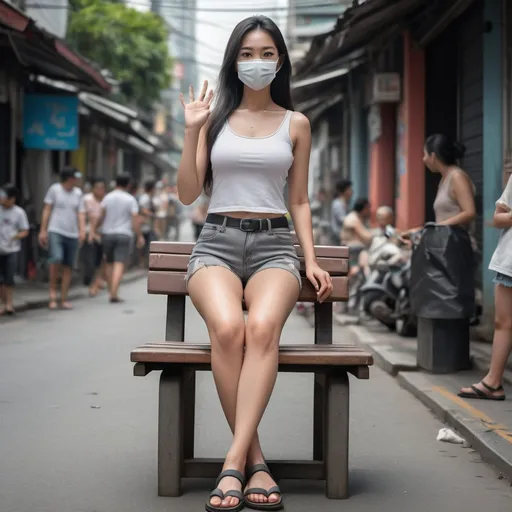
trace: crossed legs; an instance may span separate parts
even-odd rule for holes
[[[277,377],[279,340],[283,326],[298,299],[299,287],[296,277],[283,269],[267,269],[259,272],[250,279],[244,291],[238,277],[224,267],[206,267],[197,271],[189,281],[188,290],[193,303],[205,321],[210,335],[212,350],[212,369],[221,404],[233,434],[233,441],[226,458],[224,469],[235,469],[244,473],[246,467],[265,462],[257,433],[257,429],[269,400]],[[275,485],[269,476],[263,473],[256,473],[247,486],[269,488]],[[240,488],[240,483],[235,478],[225,477],[218,486],[223,492]],[[229,497],[224,499],[212,498],[211,504],[216,507],[232,507],[237,505],[239,498]],[[244,297],[247,306],[248,316],[246,323],[241,305]],[[254,501],[267,501],[261,495],[248,497]],[[278,496],[270,495],[268,501],[278,501]]]

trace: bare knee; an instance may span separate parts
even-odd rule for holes
[[[512,318],[510,315],[496,314],[495,319],[495,330],[512,331]]]
[[[246,328],[246,338],[245,340],[247,348],[257,350],[263,352],[268,352],[277,349],[282,325],[274,319],[270,318],[253,317],[249,316]]]
[[[223,352],[235,352],[243,349],[245,333],[245,325],[243,319],[233,319],[225,318],[211,322],[208,328],[212,344],[212,350],[219,350]]]

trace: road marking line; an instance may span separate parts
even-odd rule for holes
[[[464,409],[477,419],[481,420],[487,428],[512,444],[512,432],[509,426],[498,423],[482,411],[469,404],[463,399],[452,393],[442,386],[433,386],[432,390],[440,394],[457,405]]]

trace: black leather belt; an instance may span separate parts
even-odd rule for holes
[[[241,231],[248,232],[267,231],[271,229],[285,228],[289,227],[288,221],[285,216],[269,219],[241,219],[215,214],[208,214],[205,222],[218,225],[224,225],[227,227],[240,229]]]

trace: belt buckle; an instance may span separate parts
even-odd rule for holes
[[[261,230],[261,220],[259,219],[241,219],[240,224],[240,230],[246,232],[254,232],[260,230]]]

